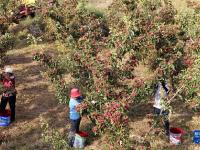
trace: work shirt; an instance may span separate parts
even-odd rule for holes
[[[7,88],[15,87],[15,77],[13,76],[11,76],[10,79],[11,80],[5,79],[4,78],[2,82],[4,87]]]
[[[80,113],[76,111],[76,106],[77,106],[82,102],[83,98],[81,96],[80,98],[76,100],[76,99],[71,98],[69,103],[70,113],[70,119],[73,120],[78,120],[80,117]]]
[[[12,75],[8,78],[10,79],[7,79],[3,77],[1,80],[2,83],[4,88],[5,88],[5,92],[4,90],[3,95],[5,97],[14,96],[12,95],[16,94],[15,85],[15,77],[16,76]]]
[[[162,82],[159,82],[157,90],[155,95],[155,99],[153,107],[163,110],[165,110],[164,100],[168,95],[167,91],[165,90],[161,83]],[[165,86],[168,90],[169,89],[166,83]]]

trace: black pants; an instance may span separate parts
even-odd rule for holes
[[[71,120],[70,118],[71,126],[70,131],[75,133],[79,132],[79,130],[81,118],[80,118],[76,120]]]
[[[15,119],[15,107],[16,99],[16,95],[8,97],[6,97],[2,96],[1,101],[0,107],[1,111],[5,111],[6,106],[9,101],[9,103],[11,111],[11,121],[14,121]]]
[[[71,126],[70,131],[68,137],[68,143],[72,148],[74,143],[75,137],[75,133],[79,132],[79,130],[81,118],[80,118],[76,120],[71,120],[70,118]]]
[[[164,126],[167,136],[169,133],[169,125],[170,127],[168,116],[169,118],[169,111],[166,110],[162,111],[161,109],[155,108],[154,109],[154,113],[157,115],[162,115],[164,119]]]

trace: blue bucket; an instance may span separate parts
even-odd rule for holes
[[[193,133],[193,143],[200,144],[200,130],[194,130]]]
[[[10,117],[11,113],[10,110],[6,110],[2,112],[0,112],[0,126],[8,126],[9,125],[11,121]]]
[[[0,116],[0,126],[8,126],[10,123],[10,116]]]

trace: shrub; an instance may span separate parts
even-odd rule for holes
[[[2,66],[4,63],[7,50],[11,49],[11,47],[12,49],[15,43],[15,39],[16,40],[13,34],[7,33],[3,35],[0,37],[0,65]]]
[[[3,50],[7,50],[13,48],[15,42],[15,38],[13,34],[7,33],[6,34],[0,37],[0,49]]]
[[[66,140],[64,140],[65,138],[58,130],[50,128],[48,123],[46,122],[42,122],[41,125],[41,127],[43,131],[42,137],[44,141],[45,142],[49,144],[51,148],[52,149],[56,150],[60,149],[65,150],[69,150],[71,149],[68,145]]]
[[[28,30],[26,29],[23,30],[18,32],[17,37],[20,41],[21,40],[26,39],[28,34]]]

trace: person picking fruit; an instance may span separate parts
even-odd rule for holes
[[[79,111],[77,109],[81,102],[82,102],[83,98],[79,89],[78,88],[74,88],[72,89],[71,90],[70,96],[69,107],[70,111],[69,113],[70,123],[71,121],[71,126],[69,136],[69,145],[72,146],[73,146],[73,142],[75,133],[78,133],[79,131],[80,124],[81,120],[81,115]]]
[[[1,100],[0,108],[2,112],[4,112],[7,104],[8,102],[11,110],[11,122],[15,121],[15,110],[16,96],[17,92],[15,88],[15,77],[13,73],[13,69],[9,67],[6,67],[4,71],[1,75],[0,78],[1,83],[2,81],[3,88],[3,92]]]
[[[167,135],[169,135],[169,118],[168,120],[169,115],[169,111],[166,107],[165,104],[165,100],[167,99],[169,91],[169,89],[165,81],[163,79],[162,81],[158,81],[160,82],[158,83],[156,92],[155,97],[154,106],[153,104],[154,110],[154,114],[158,116],[162,116],[164,119],[164,126],[166,134]]]

